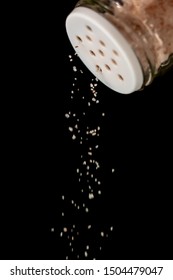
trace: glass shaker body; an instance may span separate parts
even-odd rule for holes
[[[112,47],[113,54],[108,53],[109,59],[112,63],[107,63],[108,59],[106,50],[107,46],[103,39],[96,38],[100,43],[100,47],[97,45],[98,54],[87,45],[91,42],[86,42],[88,54],[90,51],[90,56],[88,55],[88,60],[82,59],[87,55],[87,51],[84,56],[82,52],[81,58],[87,66],[90,57],[96,56],[92,59],[96,59],[99,54],[106,60],[101,65],[96,62],[94,68],[90,67],[89,68],[94,74],[99,79],[109,87],[117,91],[124,93],[130,93],[134,91],[142,89],[153,81],[155,77],[166,71],[173,66],[173,0],[99,0],[80,0],[76,5],[75,9],[86,8],[86,15],[88,10],[93,12],[90,17],[95,19],[94,26],[97,25],[97,16],[99,16],[98,21],[101,17],[98,28],[99,28],[99,32],[96,31],[96,35],[103,29],[103,32],[110,27],[110,34],[118,41],[118,45],[119,52],[116,49]],[[132,86],[129,81],[123,90],[121,91],[121,85],[116,89],[116,83],[112,81],[113,77],[107,79],[103,76],[108,74],[103,71],[105,67],[113,72],[115,72],[119,75],[119,79],[125,82],[125,78],[133,71],[135,81]],[[76,35],[76,42],[70,36],[69,25],[67,21],[67,30],[70,39],[77,53],[79,47],[79,58],[80,56],[80,45],[85,44],[82,36]],[[123,75],[117,70],[113,68],[113,63],[117,68],[119,53],[121,56],[121,46],[122,48],[122,60],[120,60],[120,69],[128,67],[128,72]],[[86,26],[90,29],[85,37],[92,41],[92,36],[88,35],[90,30],[92,34],[92,27],[86,23]],[[109,35],[107,31],[106,35],[109,41]],[[113,36],[113,27],[116,31]],[[135,55],[137,61],[136,63],[133,54]],[[127,44],[128,48],[123,46]],[[102,28],[105,23],[104,29]],[[130,67],[132,63],[132,69]],[[133,81],[133,76],[131,78]]]

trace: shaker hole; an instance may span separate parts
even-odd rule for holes
[[[79,42],[82,42],[82,40],[80,36],[76,36],[76,37]]]
[[[124,79],[122,75],[118,74],[118,78],[123,81],[124,81]]]

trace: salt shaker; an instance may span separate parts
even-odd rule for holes
[[[74,9],[68,16],[66,20],[66,29],[69,39],[77,54],[86,66],[100,81],[113,90],[122,93],[127,94],[142,89],[153,81],[155,77],[166,71],[173,66],[173,0],[84,0],[80,0],[76,5]]]

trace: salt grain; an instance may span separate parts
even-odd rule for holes
[[[89,199],[94,199],[94,197],[93,193],[90,193],[89,195]]]
[[[67,232],[67,228],[65,226],[63,229],[64,232]]]

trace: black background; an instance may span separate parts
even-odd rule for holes
[[[6,178],[2,180],[2,187],[7,195],[1,195],[2,207],[1,214],[2,218],[1,239],[2,244],[1,259],[65,259],[65,245],[59,237],[58,230],[62,223],[58,213],[61,206],[60,197],[64,190],[68,193],[73,186],[74,172],[80,152],[69,137],[67,124],[64,119],[65,112],[73,106],[73,110],[79,111],[78,99],[71,105],[69,98],[69,93],[71,89],[72,69],[68,57],[73,51],[66,34],[64,25],[65,19],[75,5],[76,1],[69,1],[63,6],[61,44],[63,44],[63,52],[64,56],[61,70],[58,51],[45,44],[49,54],[45,59],[38,62],[40,71],[36,79],[40,78],[37,87],[25,85],[23,98],[16,96],[10,99],[10,104],[13,108],[6,134],[4,147],[5,155],[2,171]],[[107,113],[102,128],[101,141],[102,147],[100,159],[104,167],[103,180],[105,187],[105,195],[102,201],[106,210],[98,214],[98,220],[104,217],[101,221],[107,223],[109,219],[117,225],[116,232],[107,244],[99,258],[104,259],[167,259],[172,258],[172,197],[171,192],[173,183],[172,174],[172,96],[173,88],[172,84],[173,70],[158,78],[149,86],[142,91],[127,95],[116,93],[99,83],[100,101],[99,110]],[[86,87],[93,76],[86,70],[87,75],[81,81],[81,86]],[[112,166],[116,166],[118,174],[115,178],[111,177],[109,172]],[[55,233],[50,232],[51,227],[55,227]],[[53,36],[56,43],[57,32]],[[78,60],[79,67],[83,67]],[[45,75],[39,75],[43,71]],[[15,110],[13,104],[17,105]],[[4,119],[7,120],[7,114]]]

